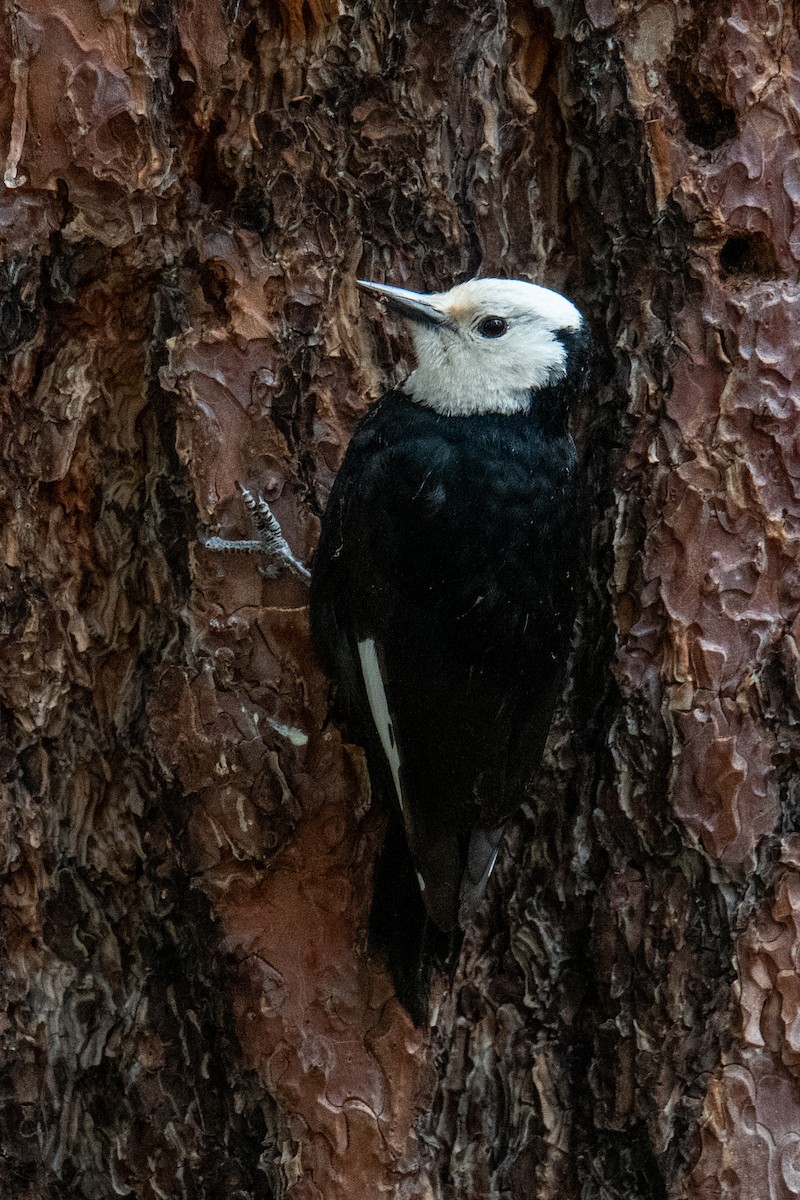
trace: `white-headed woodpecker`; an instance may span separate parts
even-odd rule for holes
[[[544,288],[517,280],[478,279],[429,296],[370,282],[360,286],[409,322],[418,366],[403,384],[371,408],[352,438],[328,502],[311,579],[311,629],[320,660],[334,681],[344,718],[366,749],[373,786],[389,803],[387,842],[376,869],[370,933],[372,946],[386,953],[399,996],[418,1023],[426,1020],[429,961],[443,958],[481,899],[497,855],[504,824],[523,799],[539,764],[562,682],[575,612],[583,519],[578,461],[568,424],[569,409],[583,388],[588,360],[588,336],[581,314],[565,297]]]

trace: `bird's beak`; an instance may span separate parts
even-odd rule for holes
[[[368,281],[356,280],[359,287],[376,298],[384,301],[389,310],[418,323],[450,327],[451,323],[447,315],[431,303],[428,297],[403,289],[383,284],[378,284]]]

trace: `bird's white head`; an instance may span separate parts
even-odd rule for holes
[[[359,285],[409,321],[418,365],[403,385],[403,390],[415,400],[441,414],[451,416],[520,412],[530,408],[531,392],[561,381],[567,373],[567,348],[564,337],[581,331],[584,319],[572,303],[554,291],[520,280],[476,279],[456,286],[447,292],[425,295],[390,286],[359,281]]]

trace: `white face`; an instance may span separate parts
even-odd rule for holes
[[[417,401],[445,415],[469,415],[488,412],[509,413],[528,409],[531,391],[556,382],[565,375],[566,348],[555,335],[560,331],[577,331],[583,324],[579,311],[559,293],[519,280],[479,279],[460,284],[447,292],[423,295],[380,285],[366,285],[366,289],[384,297],[392,308],[408,318],[418,364],[403,386],[403,390]]]

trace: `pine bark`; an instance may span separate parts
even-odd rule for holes
[[[433,0],[268,0],[14,0],[0,21],[0,144],[7,150],[0,202],[0,351],[3,357],[0,488],[1,767],[0,1194],[21,1199],[110,1197],[536,1200],[783,1200],[800,1194],[800,785],[798,324],[800,43],[794,5],[747,0]],[[371,400],[410,368],[406,341],[359,307],[356,276],[433,291],[476,273],[530,278],[567,293],[591,318],[597,347],[594,385],[575,421],[588,466],[591,570],[564,697],[538,783],[513,828],[451,986],[439,988],[431,1033],[415,1030],[364,943],[372,870],[382,831],[360,754],[328,719],[328,685],[311,655],[303,583],[261,575],[257,559],[212,555],[202,534],[250,535],[237,482],[268,499],[298,557],[311,561],[325,499],[353,428]]]

